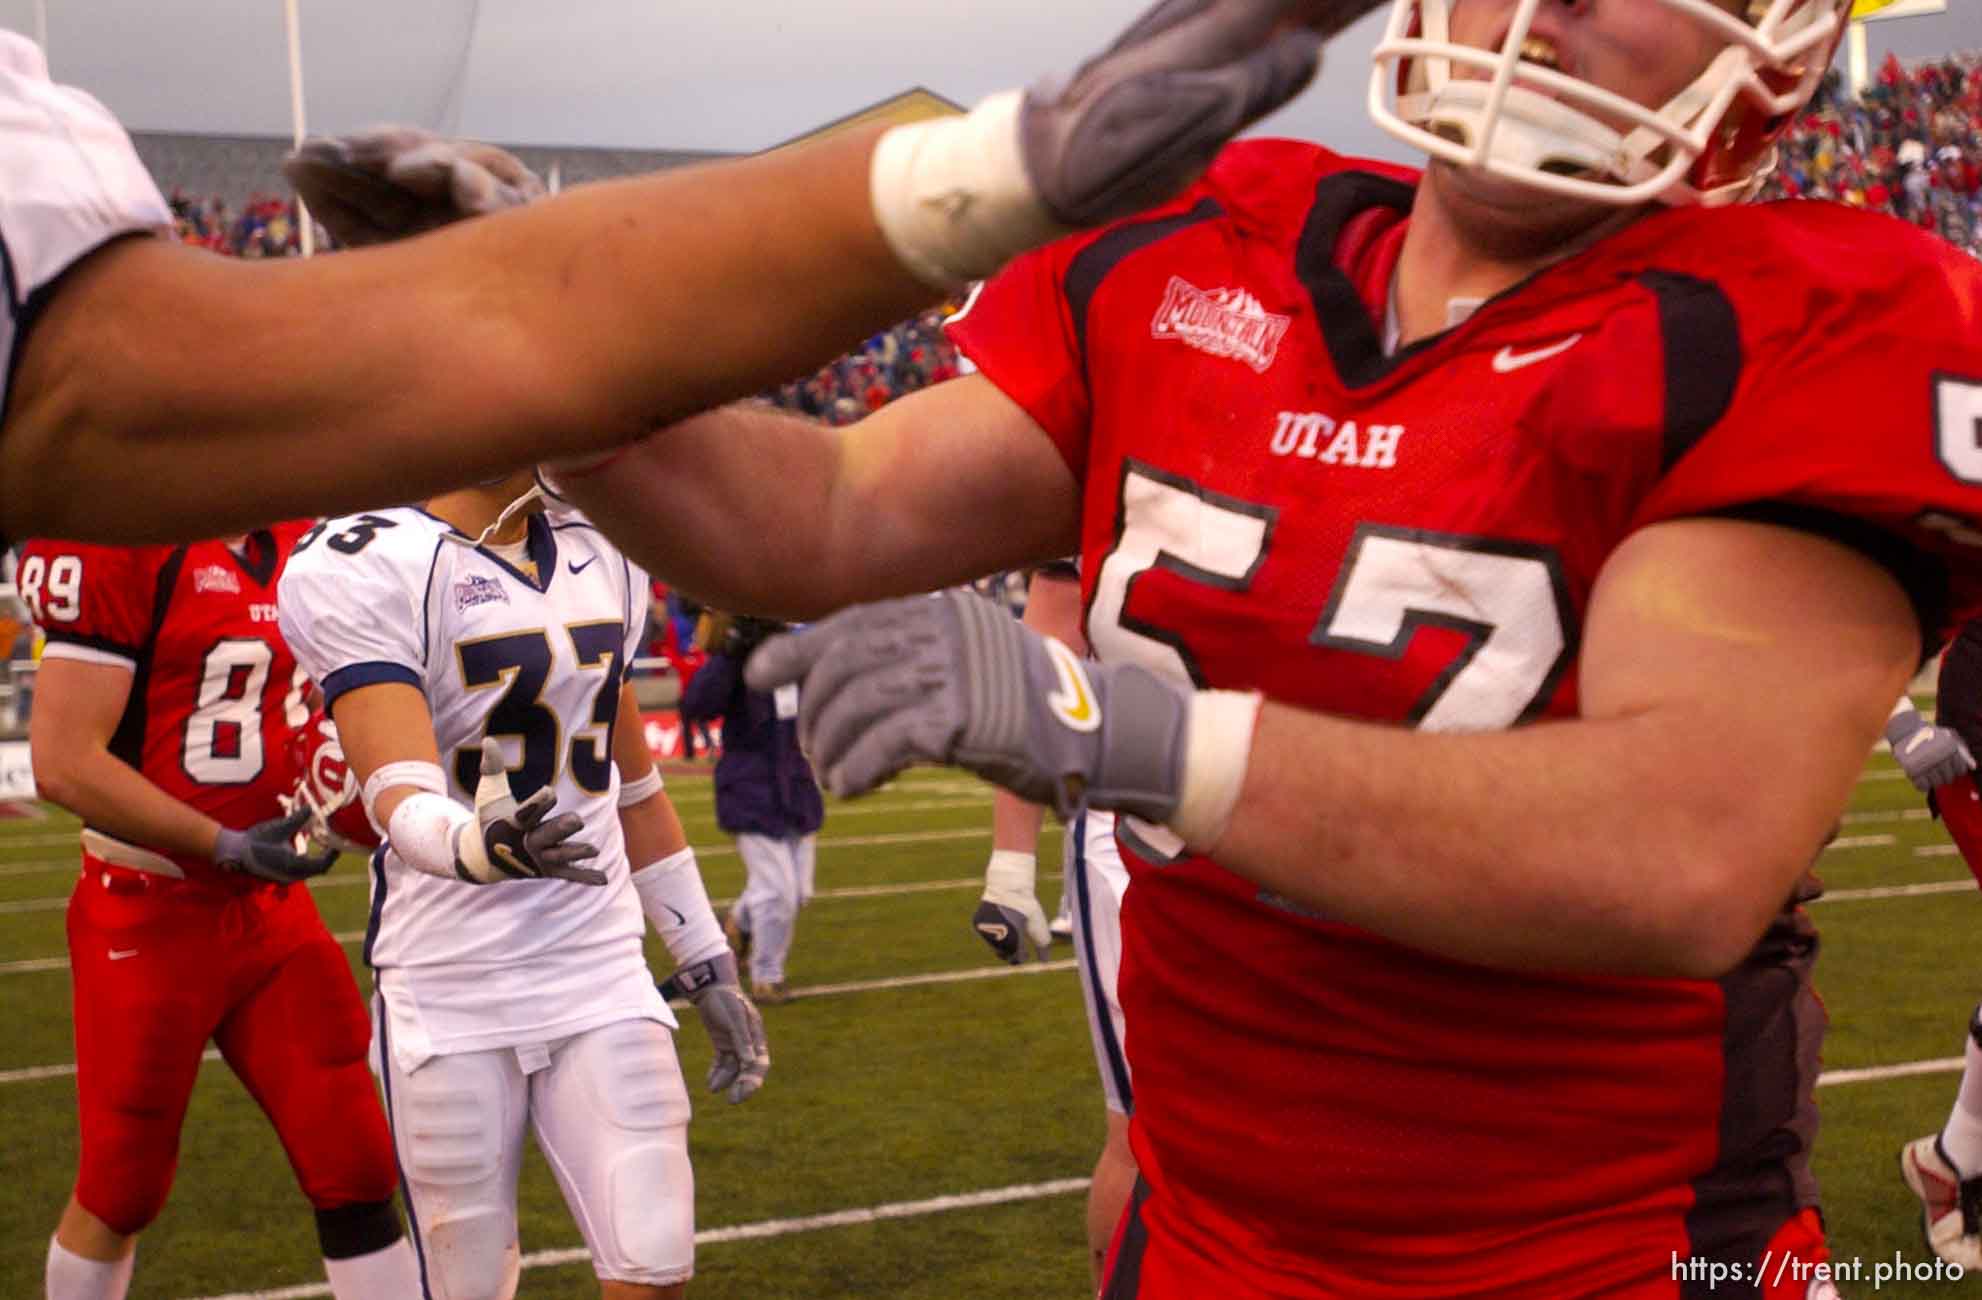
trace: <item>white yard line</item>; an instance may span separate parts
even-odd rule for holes
[[[1011,1186],[793,1218],[776,1219],[703,1230],[694,1237],[697,1247],[771,1238],[898,1219],[918,1218],[947,1212],[1058,1197],[1085,1191],[1090,1181],[1085,1177],[1072,1177],[1037,1183]],[[332,1294],[326,1283],[311,1283],[271,1290],[229,1293],[199,1300],[307,1300]],[[589,1261],[589,1253],[584,1247],[534,1252],[521,1258],[523,1270]]]
[[[1014,966],[1000,965],[860,981],[794,987],[789,990],[792,1000],[841,996],[914,987],[953,984],[1066,972],[1077,968],[1074,959]],[[77,1067],[70,1062],[4,1071],[0,1071],[0,1085],[72,1076]],[[202,1061],[221,1060],[219,1052],[210,1049],[202,1055]]]

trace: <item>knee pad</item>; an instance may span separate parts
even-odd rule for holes
[[[520,1264],[519,1250],[510,1215],[495,1207],[482,1207],[444,1216],[426,1225],[423,1235],[424,1272],[434,1300],[511,1300],[517,1289]]]
[[[685,1141],[649,1140],[622,1150],[612,1160],[609,1176],[613,1247],[595,1262],[600,1276],[610,1280],[661,1286],[684,1282],[692,1275],[694,1252],[693,1176]]]

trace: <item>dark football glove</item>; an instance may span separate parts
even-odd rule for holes
[[[854,607],[800,631],[771,638],[745,667],[748,685],[762,691],[800,681],[800,740],[828,787],[843,798],[873,790],[913,763],[950,764],[970,770],[1030,801],[1052,806],[1065,818],[1084,802],[1164,823],[1175,812],[1182,784],[1191,692],[1135,665],[1104,665],[1080,659],[1064,644],[1033,632],[996,605],[974,595],[951,591]]]
[[[678,970],[660,985],[663,996],[689,1000],[712,1041],[715,1055],[706,1078],[710,1093],[725,1093],[732,1105],[746,1100],[762,1086],[772,1062],[761,1015],[741,987],[734,953],[727,952]]]
[[[485,215],[528,202],[546,193],[542,182],[517,157],[495,146],[439,137],[418,128],[393,126],[334,137],[311,137],[285,158],[282,171],[313,214],[340,244],[356,247],[408,237],[468,217]]]
[[[583,828],[583,819],[573,812],[547,817],[555,802],[555,792],[546,785],[519,804],[512,793],[499,741],[486,736],[482,741],[480,775],[476,792],[475,823],[461,825],[455,837],[455,872],[470,883],[485,884],[507,879],[555,878],[593,886],[603,886],[607,879],[603,871],[577,864],[598,855],[597,847],[574,838]]]
[[[1020,113],[1021,147],[1027,174],[1045,209],[1064,226],[1103,224],[1168,199],[1196,177],[1236,132],[1294,98],[1316,75],[1323,41],[1388,0],[1161,0],[1069,79],[1041,81],[1026,91]]]
[[[328,871],[339,855],[335,846],[325,846],[316,854],[297,852],[296,841],[311,821],[311,810],[304,805],[282,817],[266,820],[241,831],[222,827],[216,842],[213,860],[221,867],[280,884],[296,883]]]

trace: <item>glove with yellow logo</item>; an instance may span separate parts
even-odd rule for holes
[[[801,631],[769,639],[748,661],[745,680],[757,691],[800,682],[800,741],[830,790],[843,797],[869,792],[912,764],[950,764],[970,770],[1028,800],[1053,806],[1065,818],[1084,802],[1165,823],[1177,809],[1185,779],[1187,734],[1197,694],[1134,665],[1105,665],[1083,660],[1064,644],[1026,629],[1004,609],[973,594],[949,592],[854,607]]]

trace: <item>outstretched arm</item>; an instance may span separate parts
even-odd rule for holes
[[[1316,70],[1320,35],[1294,23],[1320,20],[1293,0],[1164,0],[1069,80],[992,98],[963,118],[859,132],[753,158],[597,186],[413,240],[299,265],[231,265],[146,238],[119,238],[66,271],[33,321],[10,383],[0,446],[0,530],[21,534],[136,540],[222,533],[263,521],[405,501],[539,460],[599,449],[803,372],[1030,246],[1134,211],[1183,188],[1229,137],[1301,90]],[[1359,13],[1375,0],[1321,6]]]
[[[1826,839],[1896,695],[1919,659],[1919,623],[1897,581],[1861,554],[1808,534],[1743,522],[1692,518],[1650,526],[1625,541],[1605,564],[1585,619],[1578,680],[1581,717],[1492,733],[1429,733],[1345,720],[1230,692],[1189,690],[1130,665],[1084,667],[979,602],[908,599],[855,609],[761,648],[747,670],[755,687],[803,678],[806,739],[827,783],[842,795],[867,790],[913,761],[955,762],[1066,807],[1079,798],[1169,825],[1185,843],[1291,903],[1445,957],[1508,968],[1713,978],[1745,956]]]

